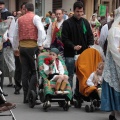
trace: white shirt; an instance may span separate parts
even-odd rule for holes
[[[103,48],[108,35],[108,24],[105,24],[102,28],[101,30],[100,37],[98,41],[99,41],[99,45]]]
[[[61,74],[59,75],[64,75],[64,71],[65,73],[64,68],[60,60],[59,61],[58,70],[55,62],[56,61],[53,62],[54,66],[52,73],[52,74],[57,73]],[[49,66],[44,63],[43,62],[44,72],[47,74],[49,74]]]
[[[46,39],[43,44],[44,47],[46,48],[50,48],[50,47],[52,40],[52,22],[49,26],[48,31],[47,29],[47,34]],[[59,21],[61,22],[57,22],[57,26],[58,24],[57,28],[58,26],[58,30],[62,24],[64,20]]]
[[[38,38],[37,42],[38,46],[42,46],[43,45],[43,41],[45,40],[46,35],[43,25],[41,21],[41,18],[37,15],[35,15],[33,19],[33,24],[37,27],[38,31]],[[13,49],[16,50],[18,49],[19,45],[19,34],[18,33],[19,29],[18,25],[18,21],[17,19],[16,23],[14,35],[13,40]]]
[[[93,82],[92,83],[95,72],[93,72],[89,77],[86,83],[88,86],[95,86]],[[99,78],[98,84],[99,82],[100,84],[102,80],[102,76],[98,76]]]

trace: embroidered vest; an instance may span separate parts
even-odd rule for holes
[[[61,36],[62,26],[61,24],[60,28],[58,28],[57,21],[56,21],[52,23],[52,35],[51,33],[52,37],[51,35],[52,38],[51,47],[55,47],[59,49],[61,51],[63,51],[64,48],[62,47],[64,46],[61,40]]]
[[[38,36],[38,31],[36,27],[33,23],[33,19],[35,15],[35,13],[34,15],[31,11],[30,13],[28,13],[22,16],[18,19],[19,34],[19,40],[37,40]]]

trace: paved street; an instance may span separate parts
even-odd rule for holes
[[[108,117],[109,113],[102,112],[99,110],[96,111],[92,113],[86,113],[84,109],[85,104],[89,104],[85,102],[84,103],[81,109],[77,109],[73,107],[70,108],[68,112],[64,111],[62,108],[58,107],[57,103],[52,103],[52,107],[47,111],[49,112],[44,112],[42,108],[42,105],[35,106],[33,109],[29,108],[27,104],[24,104],[22,103],[23,99],[22,100],[23,96],[22,90],[20,95],[14,95],[13,92],[14,94],[14,89],[12,88],[7,88],[6,85],[8,84],[8,80],[9,79],[5,78],[4,87],[4,91],[10,95],[7,98],[6,96],[7,101],[13,102],[17,104],[17,108],[13,110],[12,110],[16,118],[16,120],[62,120],[60,119],[65,120],[108,120]],[[0,120],[12,120],[12,118],[10,117],[0,117]],[[10,112],[6,112],[3,114],[8,113]]]

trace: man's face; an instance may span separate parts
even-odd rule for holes
[[[63,15],[62,10],[56,10],[56,16],[58,21],[61,21],[63,19]]]
[[[4,4],[0,4],[0,11],[5,8],[5,5]]]
[[[84,13],[83,10],[83,8],[79,9],[78,6],[74,11],[74,16],[78,19],[80,19]]]
[[[26,14],[26,10],[25,5],[23,5],[21,10],[22,14],[22,15]]]

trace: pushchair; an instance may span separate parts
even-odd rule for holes
[[[2,98],[0,100],[2,100],[2,102],[0,101],[1,104],[0,104],[0,107],[1,107],[1,105],[2,105],[8,102],[6,100],[4,96],[4,94],[1,87],[0,87],[0,98]],[[10,114],[0,114],[0,117],[2,117],[2,116],[11,116],[12,117],[12,120],[16,120],[15,116],[14,115],[12,111],[10,108],[7,109],[10,111]],[[14,108],[16,107],[14,106]],[[2,104],[2,103],[4,103]],[[9,103],[8,104],[9,104]],[[7,110],[6,110],[7,111]]]
[[[58,102],[58,103],[61,108],[62,106],[64,110],[67,111],[68,111],[68,110],[70,106],[70,101],[72,98],[72,93],[71,88],[69,83],[67,84],[64,92],[60,91],[59,90],[56,94],[55,92],[55,88],[56,82],[54,81],[49,81],[46,77],[43,69],[42,71],[40,68],[42,65],[43,67],[44,59],[45,58],[47,57],[49,53],[48,52],[44,52],[44,53],[39,54],[38,59],[39,72],[41,77],[41,82],[42,80],[40,87],[41,85],[39,92],[40,90],[40,99],[42,103],[43,101],[43,108],[46,112],[48,108],[52,106],[48,103],[53,102]],[[65,65],[64,61],[61,56],[59,56],[59,60],[60,60],[64,67],[65,72],[66,76],[68,73],[66,68]]]
[[[77,83],[78,81],[79,92],[76,96],[76,94],[74,94],[74,98],[77,100],[74,102],[74,106],[77,108],[81,108],[83,100],[84,101],[91,102],[90,106],[88,105],[85,106],[85,111],[87,112],[91,112],[89,111],[93,112],[95,109],[96,108],[100,106],[100,100],[97,90],[98,89],[94,86],[91,87],[87,86],[86,82],[91,73],[95,71],[99,62],[103,61],[102,60],[101,56],[98,51],[92,48],[90,48],[86,49],[82,54],[80,54],[76,62],[76,75],[78,80]]]

